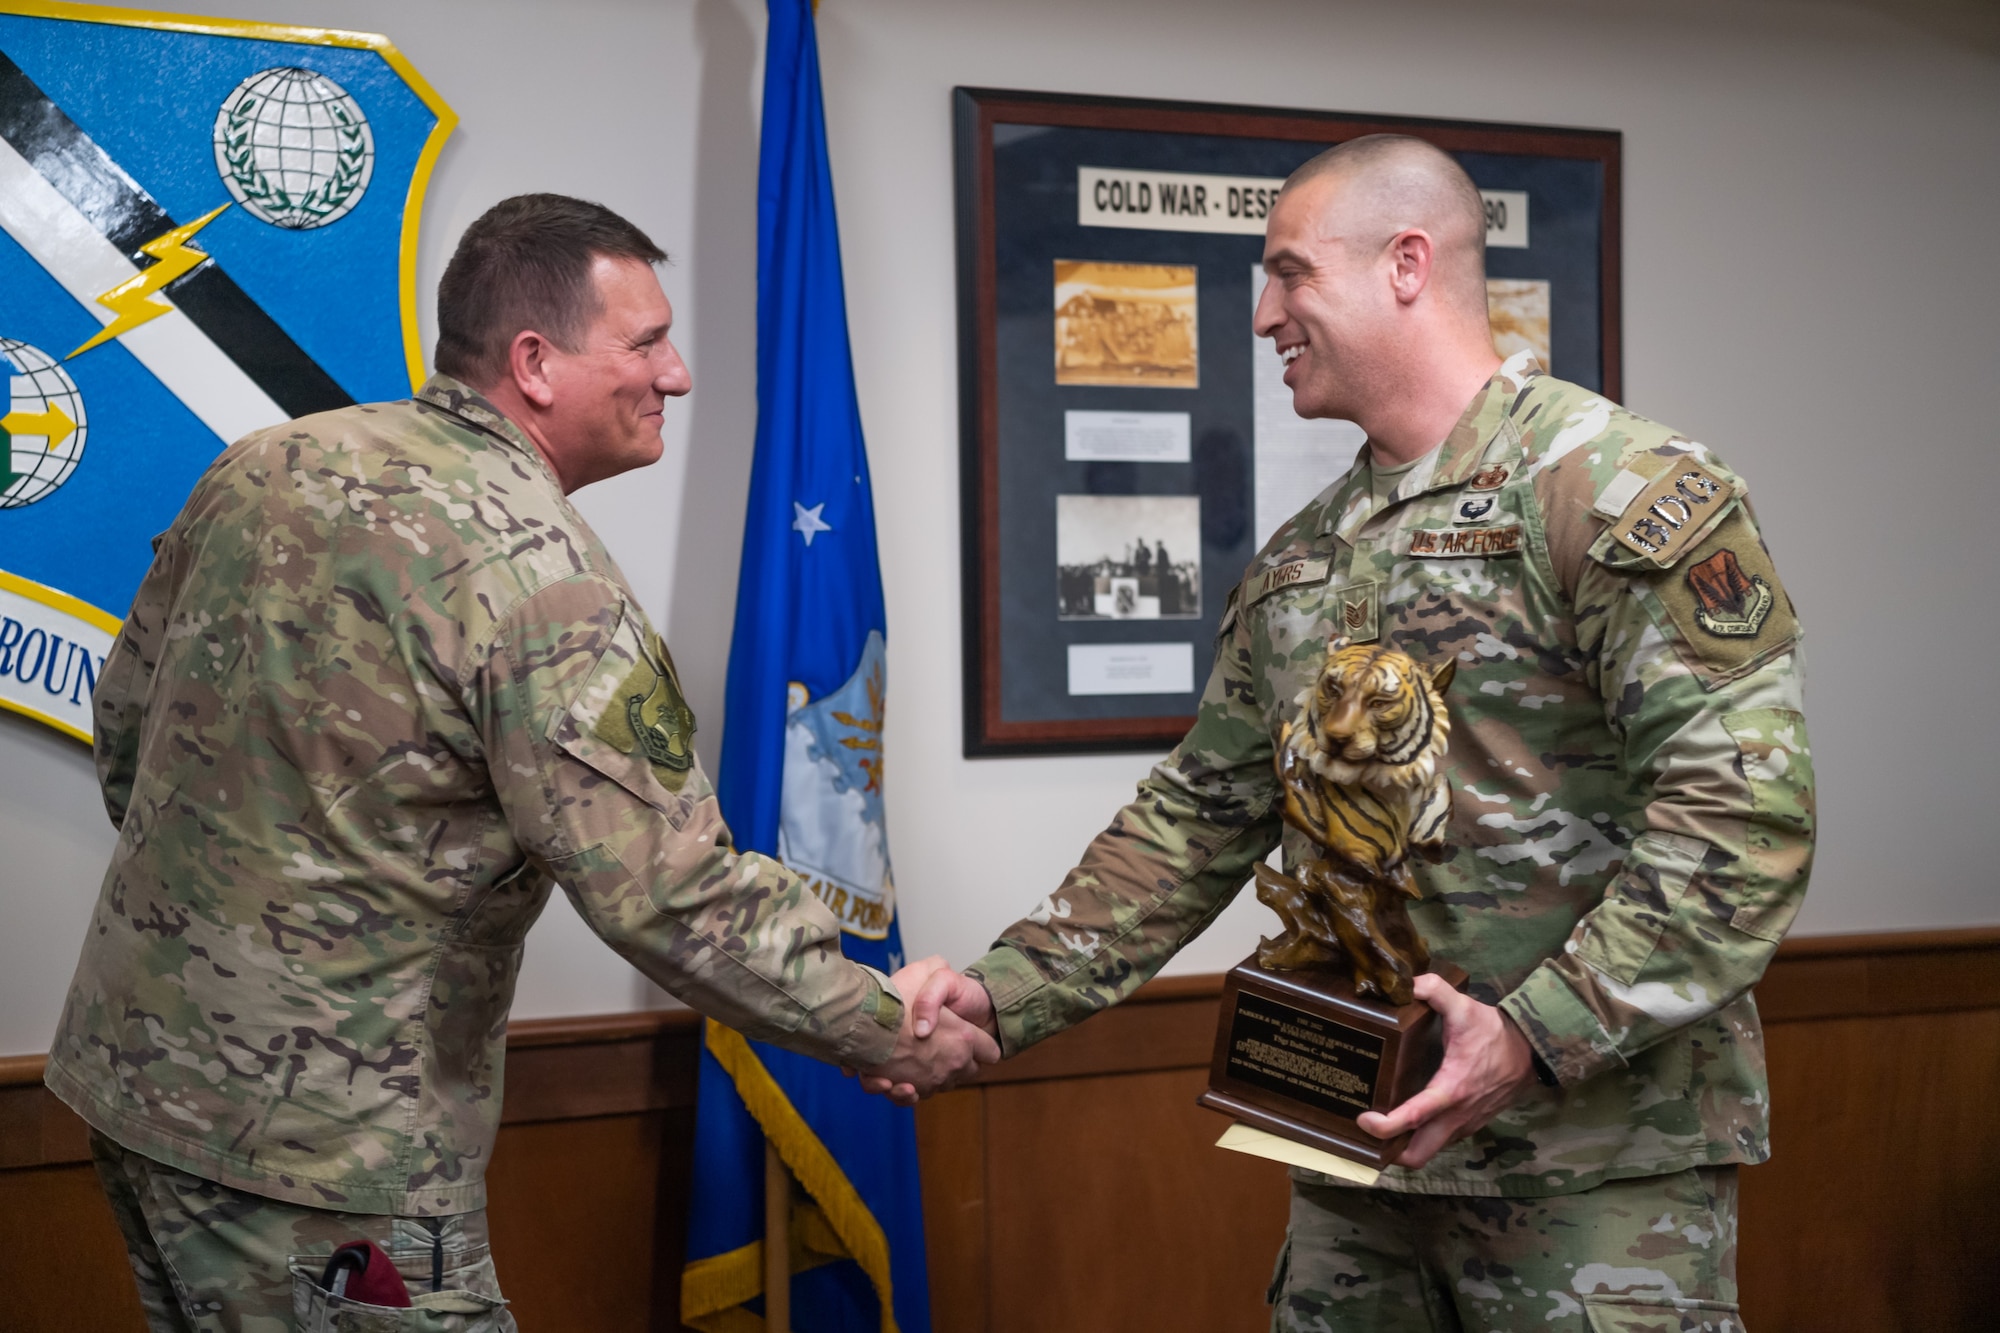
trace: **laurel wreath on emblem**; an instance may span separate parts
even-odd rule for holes
[[[228,112],[223,137],[224,158],[234,182],[243,190],[246,203],[269,216],[278,225],[299,229],[322,222],[341,207],[359,186],[368,161],[362,125],[338,100],[324,103],[335,123],[337,146],[334,173],[296,200],[267,177],[257,165],[251,137],[256,112],[265,100],[251,93]],[[284,216],[303,212],[314,221]]]

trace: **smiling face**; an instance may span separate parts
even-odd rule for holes
[[[651,266],[641,261],[600,255],[591,264],[591,278],[599,311],[572,352],[550,344],[543,354],[543,368],[550,397],[539,428],[568,491],[653,462],[661,456],[664,399],[688,394],[692,384],[688,369],[669,339],[673,311]]]
[[[1347,176],[1334,172],[1307,180],[1282,194],[1269,219],[1263,263],[1268,279],[1254,314],[1256,335],[1274,339],[1276,354],[1285,362],[1284,381],[1293,392],[1295,409],[1301,417],[1362,419],[1382,372],[1397,302],[1389,277],[1386,238],[1344,194]]]

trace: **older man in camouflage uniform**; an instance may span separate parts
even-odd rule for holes
[[[606,209],[556,195],[503,202],[468,229],[440,287],[440,373],[410,401],[330,412],[246,437],[221,455],[163,538],[97,690],[97,759],[109,812],[121,831],[49,1063],[48,1085],[92,1125],[101,1175],[130,1249],[155,1330],[511,1329],[486,1248],[484,1175],[500,1117],[504,1034],[525,936],[558,882],[595,931],[651,979],[750,1036],[934,1089],[998,1050],[968,1026],[916,1044],[894,984],[840,955],[838,926],[801,880],[769,857],[736,853],[691,743],[695,724],[665,645],[566,492],[658,458],[664,398],[689,391],[650,239]],[[406,1278],[415,1305],[393,1312],[333,1298],[317,1280],[336,1244],[371,1239]]]
[[[920,1029],[939,1002],[993,1022],[1011,1054],[1125,998],[1217,915],[1276,844],[1291,869],[1309,850],[1279,818],[1272,745],[1337,635],[1395,646],[1430,664],[1456,660],[1449,761],[1455,801],[1448,859],[1416,870],[1424,896],[1410,910],[1434,952],[1472,974],[1468,995],[1420,977],[1417,993],[1443,1015],[1446,1063],[1426,1091],[1362,1126],[1386,1138],[1414,1127],[1410,1148],[1371,1190],[1296,1170],[1291,1229],[1272,1284],[1275,1329],[1736,1330],[1735,1166],[1767,1157],[1767,1078],[1752,988],[1800,904],[1810,862],[1814,818],[1796,620],[1748,509],[1745,483],[1704,446],[1546,373],[1525,353],[1501,364],[1486,328],[1481,199],[1451,158],[1415,140],[1376,136],[1328,152],[1291,178],[1270,221],[1257,331],[1274,339],[1301,415],[1354,418],[1371,440],[1357,466],[1274,535],[1228,603],[1197,723],[1055,892],[968,971],[985,990],[939,975],[914,1004]]]

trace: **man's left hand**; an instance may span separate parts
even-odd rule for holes
[[[844,1069],[849,1075],[859,1075],[865,1091],[886,1096],[899,1105],[912,1106],[923,1097],[947,1089],[1001,1057],[985,989],[978,983],[953,972],[940,955],[908,963],[890,979],[905,1002],[905,1016],[894,1053],[887,1062],[871,1069]],[[986,1020],[970,1023],[956,1011],[971,1008],[971,996],[985,1002]]]
[[[1535,1081],[1531,1047],[1503,1011],[1458,992],[1433,973],[1415,978],[1415,995],[1440,1015],[1444,1028],[1444,1055],[1439,1070],[1424,1089],[1387,1113],[1366,1112],[1356,1120],[1365,1132],[1386,1141],[1414,1128],[1412,1137],[1396,1163],[1413,1170],[1426,1164],[1445,1146],[1476,1131],[1509,1106]]]

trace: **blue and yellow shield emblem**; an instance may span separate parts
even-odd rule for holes
[[[170,524],[200,473],[223,447],[248,432],[351,403],[405,397],[423,375],[413,302],[417,228],[427,175],[456,117],[384,37],[18,0],[0,0],[0,417],[0,705],[89,739],[91,687],[150,558],[150,537]]]

